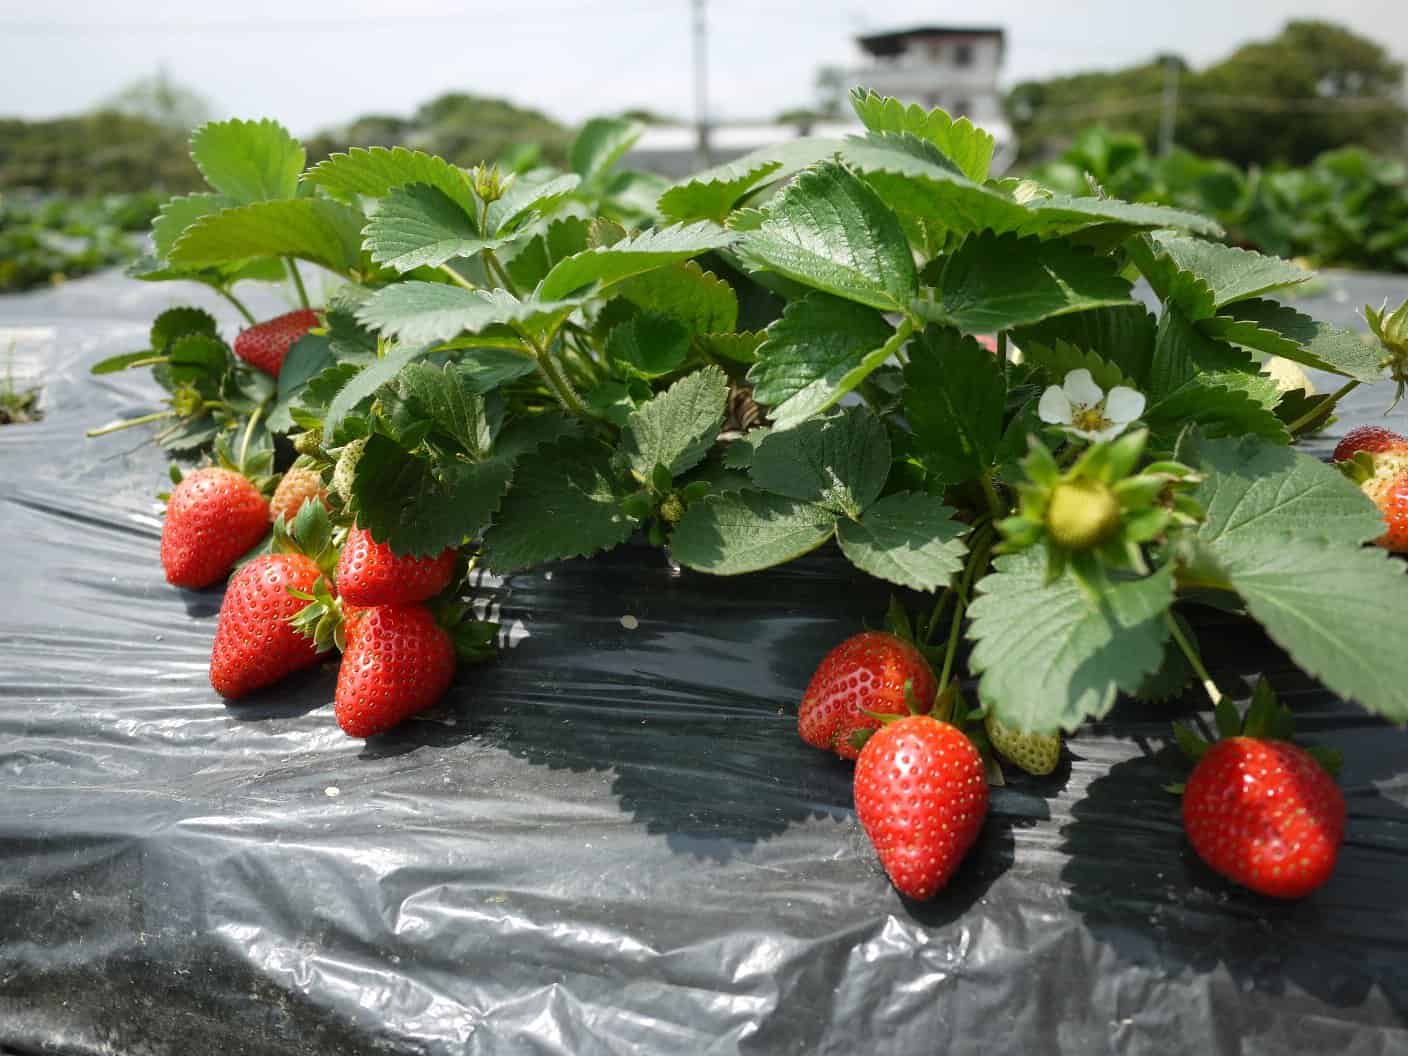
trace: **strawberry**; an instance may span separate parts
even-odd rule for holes
[[[277,378],[290,346],[320,322],[317,313],[309,309],[300,309],[257,324],[241,332],[234,341],[233,350],[238,358]]]
[[[1286,741],[1236,736],[1221,740],[1206,749],[1186,785],[1183,800],[1183,823],[1190,842],[1200,857],[1218,873],[1261,894],[1281,898],[1300,898],[1324,884],[1334,869],[1345,826],[1346,808],[1342,793],[1328,772],[1305,750]]]
[[[176,485],[168,500],[161,541],[161,561],[168,583],[194,589],[204,588],[225,577],[238,559],[264,538],[269,526],[269,504],[254,484],[244,475],[224,468],[212,467],[193,471]]]
[[[930,898],[948,882],[980,832],[989,805],[983,759],[974,744],[955,726],[923,715],[902,718],[883,726],[868,739],[857,760],[854,789],[856,812],[890,879],[901,893],[918,901]]]
[[[443,590],[453,575],[457,552],[449,547],[436,557],[399,556],[394,553],[388,543],[376,543],[366,529],[353,527],[343,546],[336,573],[338,593],[343,599],[356,605],[371,606],[412,603],[428,599]]]
[[[351,737],[368,737],[386,731],[408,717],[433,705],[450,685],[455,670],[455,650],[450,634],[438,624],[425,605],[383,605],[361,612],[345,626],[346,643],[335,693],[335,714],[340,727]]]
[[[1397,433],[1379,426],[1364,426],[1352,430],[1339,441],[1333,453],[1333,460],[1337,462],[1348,461],[1361,451],[1374,455],[1408,449],[1408,439]]]
[[[283,553],[258,556],[241,568],[231,580],[221,606],[211,654],[210,681],[217,692],[231,700],[271,684],[296,671],[314,665],[320,656],[318,647],[290,622],[306,604],[289,591],[311,592],[321,575],[317,563],[303,554]]]
[[[801,702],[798,718],[799,732],[803,740],[814,747],[834,750],[842,759],[858,758],[857,734],[880,727],[882,721],[865,713],[907,715],[906,683],[919,706],[926,709],[933,701],[937,691],[936,679],[926,659],[914,645],[891,633],[872,631],[850,637],[829,652],[816,669]]]
[[[295,464],[286,471],[275,490],[269,506],[271,520],[277,520],[281,515],[290,523],[304,503],[311,500],[321,502],[326,507],[326,492],[320,474],[313,469]]]
[[[1386,532],[1375,541],[1379,546],[1396,553],[1408,553],[1408,471],[1392,476],[1376,476],[1365,481],[1361,486],[1364,491],[1380,510],[1386,525]]]
[[[1058,764],[1061,751],[1061,739],[1059,734],[1049,734],[1022,730],[1002,722],[990,709],[984,717],[984,725],[990,744],[1003,757],[1024,771],[1037,776],[1052,774]]]

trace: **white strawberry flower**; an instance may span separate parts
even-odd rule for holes
[[[1107,392],[1095,383],[1089,369],[1070,370],[1061,386],[1050,386],[1044,392],[1038,404],[1038,415],[1043,422],[1061,426],[1073,434],[1093,442],[1109,440],[1117,436],[1142,415],[1146,405],[1146,397],[1136,390],[1123,386],[1115,386]]]

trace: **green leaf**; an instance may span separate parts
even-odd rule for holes
[[[1119,241],[1138,230],[1180,229],[1217,238],[1224,232],[1216,221],[1199,214],[1154,204],[1125,202],[1114,199],[1053,195],[1034,199],[1026,204],[1033,216],[1021,228],[1021,233],[1049,237],[1071,234],[1096,228],[1113,227]]]
[[[1039,343],[1053,350],[1059,341],[1094,354],[1101,361],[1118,369],[1129,382],[1142,390],[1146,385],[1154,351],[1156,320],[1143,305],[1131,304],[1099,308],[1050,318],[1016,331],[1013,336],[1016,345],[1025,352],[1030,343]]]
[[[627,491],[612,469],[609,451],[587,447],[573,438],[548,445],[520,459],[512,486],[485,538],[488,566],[501,575],[549,561],[587,555],[619,544],[631,535],[634,525],[620,508]]]
[[[835,516],[820,506],[780,496],[743,491],[710,495],[690,505],[670,539],[671,556],[688,567],[718,575],[742,574],[782,564],[808,553],[828,541],[835,529]]]
[[[907,327],[902,337],[877,310],[822,293],[813,293],[787,304],[782,317],[767,328],[765,341],[756,349],[757,360],[747,375],[754,386],[754,398],[770,408],[778,429],[789,429],[835,404],[894,353],[896,345],[909,335]]]
[[[1314,276],[1288,261],[1221,244],[1160,231],[1129,243],[1136,261],[1161,298],[1168,299],[1182,288],[1173,282],[1175,274],[1191,275],[1208,288],[1215,308],[1305,282]],[[1183,304],[1195,320],[1204,316],[1202,311],[1193,311],[1193,304]]]
[[[526,376],[536,371],[536,363],[532,356],[523,352],[504,348],[483,348],[472,350],[458,360],[458,366],[466,384],[474,392],[487,393],[506,383]]]
[[[1190,423],[1199,424],[1207,437],[1223,437],[1250,434],[1274,443],[1286,444],[1290,442],[1289,432],[1274,410],[1242,387],[1220,383],[1221,375],[1202,374],[1190,378],[1150,404],[1143,417],[1154,432],[1172,440]]]
[[[644,310],[673,318],[682,323],[694,334],[725,333],[735,330],[738,314],[738,300],[731,284],[704,270],[696,261],[688,260],[673,264],[624,280],[613,287],[612,294]]]
[[[871,188],[838,164],[827,163],[802,173],[770,203],[760,227],[744,234],[737,253],[751,269],[766,268],[802,284],[884,310],[905,309],[917,290],[917,279],[912,254],[897,217]]]
[[[331,441],[337,439],[343,418],[383,386],[395,378],[403,366],[427,354],[430,348],[405,345],[392,350],[386,357],[374,361],[368,366],[353,375],[342,385],[327,406],[324,422],[324,434]]]
[[[389,542],[395,553],[433,556],[482,530],[498,506],[513,474],[512,464],[507,459],[473,463],[450,459],[437,461],[411,455],[390,438],[373,433],[357,463],[353,485],[358,521],[378,541]]]
[[[684,377],[631,413],[622,434],[620,451],[623,465],[638,481],[647,482],[655,466],[664,466],[671,477],[679,476],[699,463],[713,445],[723,423],[728,394],[728,379],[717,367],[707,367]]]
[[[606,286],[659,267],[678,262],[705,252],[726,247],[734,237],[731,233],[710,223],[702,222],[688,225],[650,229],[612,244],[577,253],[555,264],[540,284],[537,295],[544,300],[553,300],[595,283]]]
[[[574,174],[557,174],[548,168],[518,176],[502,196],[489,204],[487,215],[488,231],[499,236],[519,226],[520,222],[535,215],[546,216],[575,191],[582,179]]]
[[[995,571],[979,582],[979,597],[971,604],[969,636],[975,643],[969,665],[981,674],[980,695],[1002,722],[1028,731],[1074,730],[1085,717],[1100,717],[1109,712],[1119,692],[1134,693],[1146,676],[1160,666],[1167,629],[1164,618],[1174,597],[1171,565],[1140,579],[1088,578],[1096,597],[1089,597],[1070,573],[1044,586],[1046,556],[1039,548],[997,558]]]
[[[1002,368],[996,356],[973,340],[950,329],[928,328],[911,342],[909,363],[905,367],[904,407],[910,427],[914,431],[925,465],[947,482],[958,483],[974,479],[993,465],[1001,439],[1007,390]]]
[[[583,180],[588,182],[600,179],[636,142],[645,130],[645,126],[637,122],[621,118],[598,118],[590,119],[583,127],[572,144],[569,160],[571,167]]]
[[[710,333],[697,335],[695,341],[696,348],[708,358],[715,360],[726,360],[736,363],[750,365],[757,362],[759,350],[766,338],[766,333],[742,331],[735,333]]]
[[[403,273],[425,266],[434,267],[452,259],[472,256],[487,248],[494,249],[504,244],[502,240],[481,238],[473,219],[461,206],[438,189],[425,184],[413,184],[390,191],[385,197],[378,212],[365,226],[364,244],[373,261]]]
[[[196,373],[217,376],[222,375],[232,364],[231,352],[224,342],[208,333],[196,331],[175,338],[167,348],[173,375],[179,378],[183,377],[181,367]]]
[[[1062,340],[1057,340],[1053,346],[1047,346],[1033,341],[1021,346],[1025,363],[1041,370],[1051,384],[1061,384],[1070,371],[1081,369],[1089,370],[1095,383],[1105,390],[1127,383],[1119,367],[1104,360],[1094,352],[1082,350]]]
[[[152,349],[143,349],[138,351],[112,356],[99,361],[90,367],[90,374],[101,375],[120,372],[140,363],[149,364],[155,354]]]
[[[306,198],[258,202],[231,208],[197,219],[176,241],[169,254],[174,264],[196,267],[218,265],[261,256],[292,256],[344,273],[354,270],[359,263],[362,215],[336,202]]]
[[[1249,354],[1211,336],[1195,325],[1180,305],[1168,304],[1159,320],[1153,355],[1144,385],[1146,392],[1155,399],[1172,392],[1193,379],[1202,371],[1219,371],[1254,370],[1254,364]]]
[[[326,335],[307,333],[292,344],[285,358],[277,379],[276,402],[267,419],[269,429],[274,432],[285,433],[293,430],[294,422],[291,416],[291,408],[306,385],[334,362],[329,339]]]
[[[426,184],[437,188],[471,214],[475,210],[476,202],[467,177],[463,170],[436,156],[403,147],[352,148],[345,153],[335,153],[309,170],[303,177],[305,182],[343,199],[359,196],[381,199],[394,189],[415,183]]]
[[[149,339],[151,349],[155,352],[164,351],[177,338],[191,334],[203,334],[218,338],[218,323],[212,315],[203,309],[188,307],[174,307],[161,312],[152,323]]]
[[[768,183],[783,179],[795,172],[833,156],[842,143],[838,140],[804,137],[760,149],[744,156],[693,175],[663,191],[656,206],[662,215],[678,221],[707,220],[723,223],[743,196]]]
[[[686,326],[675,319],[648,312],[633,317],[619,324],[612,329],[605,346],[605,351],[608,361],[623,368],[626,373],[639,375],[646,378],[657,378],[673,372],[685,363],[690,349],[690,333]]]
[[[910,134],[925,140],[937,147],[943,155],[954,163],[968,179],[980,184],[987,178],[995,146],[995,140],[990,134],[976,127],[965,117],[954,119],[941,109],[926,110],[916,104],[905,105],[898,100],[857,87],[851,93],[850,100],[858,118],[871,132]]]
[[[1408,579],[1404,578],[1405,566],[1377,548],[1353,549],[1332,541],[1278,533],[1269,528],[1256,530],[1256,546],[1246,537],[1236,545],[1224,539],[1217,548],[1219,564],[1252,615],[1301,668],[1335,692],[1396,722],[1408,721],[1408,649],[1385,648],[1384,629],[1408,625]]]
[[[162,205],[152,226],[153,246],[158,259],[164,260],[168,259],[172,247],[183,232],[198,220],[239,204],[236,200],[228,196],[213,194],[194,194],[170,198]]]
[[[191,138],[191,157],[211,187],[218,192],[242,204],[295,197],[306,156],[303,146],[281,125],[271,120],[251,121],[233,120],[208,123],[196,129]]]
[[[438,368],[427,363],[408,363],[397,375],[396,382],[402,404],[415,420],[451,443],[451,448],[479,462],[484,459],[491,444],[490,424],[482,395],[476,392],[461,370],[450,363]]]
[[[849,139],[840,152],[844,161],[865,175],[865,179],[893,209],[926,225],[959,233],[1017,230],[1032,219],[1028,209],[999,190],[975,182],[934,159],[916,154],[903,137],[873,135],[865,139]]]
[[[1271,534],[1291,534],[1299,538],[1323,539],[1351,548],[1377,537],[1384,530],[1378,512],[1359,488],[1333,467],[1305,454],[1250,438],[1207,441],[1201,448],[1200,468],[1209,475],[1193,495],[1206,511],[1206,520],[1199,528],[1198,539],[1220,559],[1229,552],[1250,553],[1270,549],[1265,537]]]
[[[961,537],[970,527],[954,519],[954,512],[937,497],[925,494],[902,492],[884,497],[867,509],[858,521],[846,519],[840,520],[837,530],[838,543],[850,561],[867,573],[912,589],[931,592],[946,586],[962,567],[966,546]]]
[[[825,418],[812,419],[788,431],[772,430],[758,446],[749,471],[756,485],[768,492],[817,504],[832,513],[857,518],[882,491],[890,468],[891,446],[884,424],[864,406],[849,407]]]
[[[579,305],[576,301],[520,301],[503,290],[468,290],[455,285],[417,281],[404,281],[382,289],[367,300],[356,315],[364,325],[410,344],[422,344],[446,341],[465,331],[477,332],[498,324],[540,325],[554,326]]]
[[[1267,300],[1247,300],[1232,305],[1225,314],[1201,321],[1200,329],[1220,339],[1293,360],[1312,367],[1366,382],[1383,380],[1382,355],[1372,341],[1367,341],[1356,332],[1322,323],[1290,307]]]
[[[569,216],[553,221],[544,231],[525,243],[519,242],[507,251],[512,254],[504,263],[518,289],[534,289],[557,263],[588,248],[590,244],[589,223],[581,217]]]
[[[1130,283],[1119,275],[1117,262],[1066,242],[981,234],[969,237],[943,267],[940,279],[941,302],[931,307],[933,316],[966,332],[993,332],[1033,323],[1053,316],[1130,302]]]

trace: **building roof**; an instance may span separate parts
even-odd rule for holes
[[[864,50],[875,56],[883,56],[897,53],[908,40],[918,37],[938,37],[961,38],[996,37],[1001,42],[1005,42],[1005,30],[1001,27],[948,26],[927,25],[860,36],[856,39]]]

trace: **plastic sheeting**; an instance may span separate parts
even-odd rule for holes
[[[1338,873],[1302,904],[1277,905],[1235,889],[1203,868],[1182,839],[1177,800],[1159,788],[1180,774],[1167,723],[1192,707],[1120,705],[1108,721],[1084,727],[1053,779],[1015,779],[994,793],[988,826],[953,885],[930,905],[905,903],[884,879],[851,810],[848,766],[800,743],[794,709],[815,661],[835,642],[881,614],[889,592],[827,552],[768,573],[723,581],[674,571],[643,547],[480,585],[476,595],[503,620],[511,645],[497,663],[465,671],[442,706],[368,743],[344,737],[331,718],[331,665],[245,703],[226,706],[206,683],[207,653],[221,594],[167,588],[157,562],[162,455],[133,433],[85,442],[82,429],[154,407],[155,390],[139,376],[87,377],[96,358],[141,346],[148,318],[174,295],[109,278],[0,302],[0,345],[47,378],[44,421],[0,432],[0,1054],[494,1054],[984,1052],[1291,1054],[1408,1052],[1408,781],[1401,761],[1408,737],[1317,689],[1245,625],[1218,625],[1203,636],[1214,667],[1247,676],[1269,670],[1311,739],[1343,749],[1350,824]],[[1380,413],[1383,391],[1357,398],[1352,414]]]

